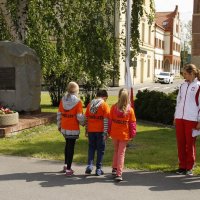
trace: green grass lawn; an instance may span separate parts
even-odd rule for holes
[[[137,135],[135,139],[130,142],[130,146],[127,150],[126,154],[125,167],[133,169],[141,169],[159,171],[171,171],[177,169],[177,154],[175,134],[175,130],[171,128],[167,128],[138,122],[137,129]],[[8,138],[0,138],[0,154],[23,156],[56,160],[64,160],[64,147],[65,143],[63,137],[57,130],[56,124],[50,124],[36,127],[28,130],[23,131],[15,136]],[[87,139],[84,135],[84,128],[81,128],[81,133],[80,138],[77,142],[75,149],[74,162],[86,165],[88,144]],[[111,166],[113,150],[112,141],[108,138],[104,160],[104,165]],[[41,100],[42,111],[56,112],[58,108],[53,108],[50,106],[50,102],[48,94],[44,93]],[[195,174],[200,174],[200,143],[197,139],[197,166],[195,169]],[[109,97],[108,103],[111,105],[116,101],[117,97]]]

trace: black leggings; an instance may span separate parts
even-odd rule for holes
[[[65,163],[67,166],[67,170],[70,170],[71,168],[72,162],[73,160],[74,150],[76,139],[64,139],[66,140],[65,151]]]

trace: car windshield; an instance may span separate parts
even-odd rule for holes
[[[170,76],[170,74],[168,73],[162,72],[158,75],[166,76]]]

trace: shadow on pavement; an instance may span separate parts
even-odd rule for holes
[[[112,176],[110,173],[106,173],[102,176],[98,177],[94,175],[87,176],[83,174],[77,174],[67,178],[64,174],[57,172],[48,172],[26,173],[12,173],[8,174],[0,175],[0,182],[4,181],[23,180],[29,182],[37,181],[43,187],[60,187],[68,185],[83,184],[87,185],[95,183],[101,184],[105,184],[105,186],[108,184],[114,184],[119,187],[128,186],[145,186],[149,187],[149,190],[154,191],[159,191],[182,190],[191,190],[200,189],[200,176],[193,176],[191,177],[182,175],[178,175],[167,173],[152,172],[140,171],[132,171],[128,172],[124,172],[123,177],[124,181],[117,183],[114,181]]]

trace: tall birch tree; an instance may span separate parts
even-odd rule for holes
[[[28,11],[29,0],[0,0],[0,8],[1,14],[6,24],[6,27],[10,35],[10,40],[16,41],[24,43],[26,35],[26,25],[27,21]]]

